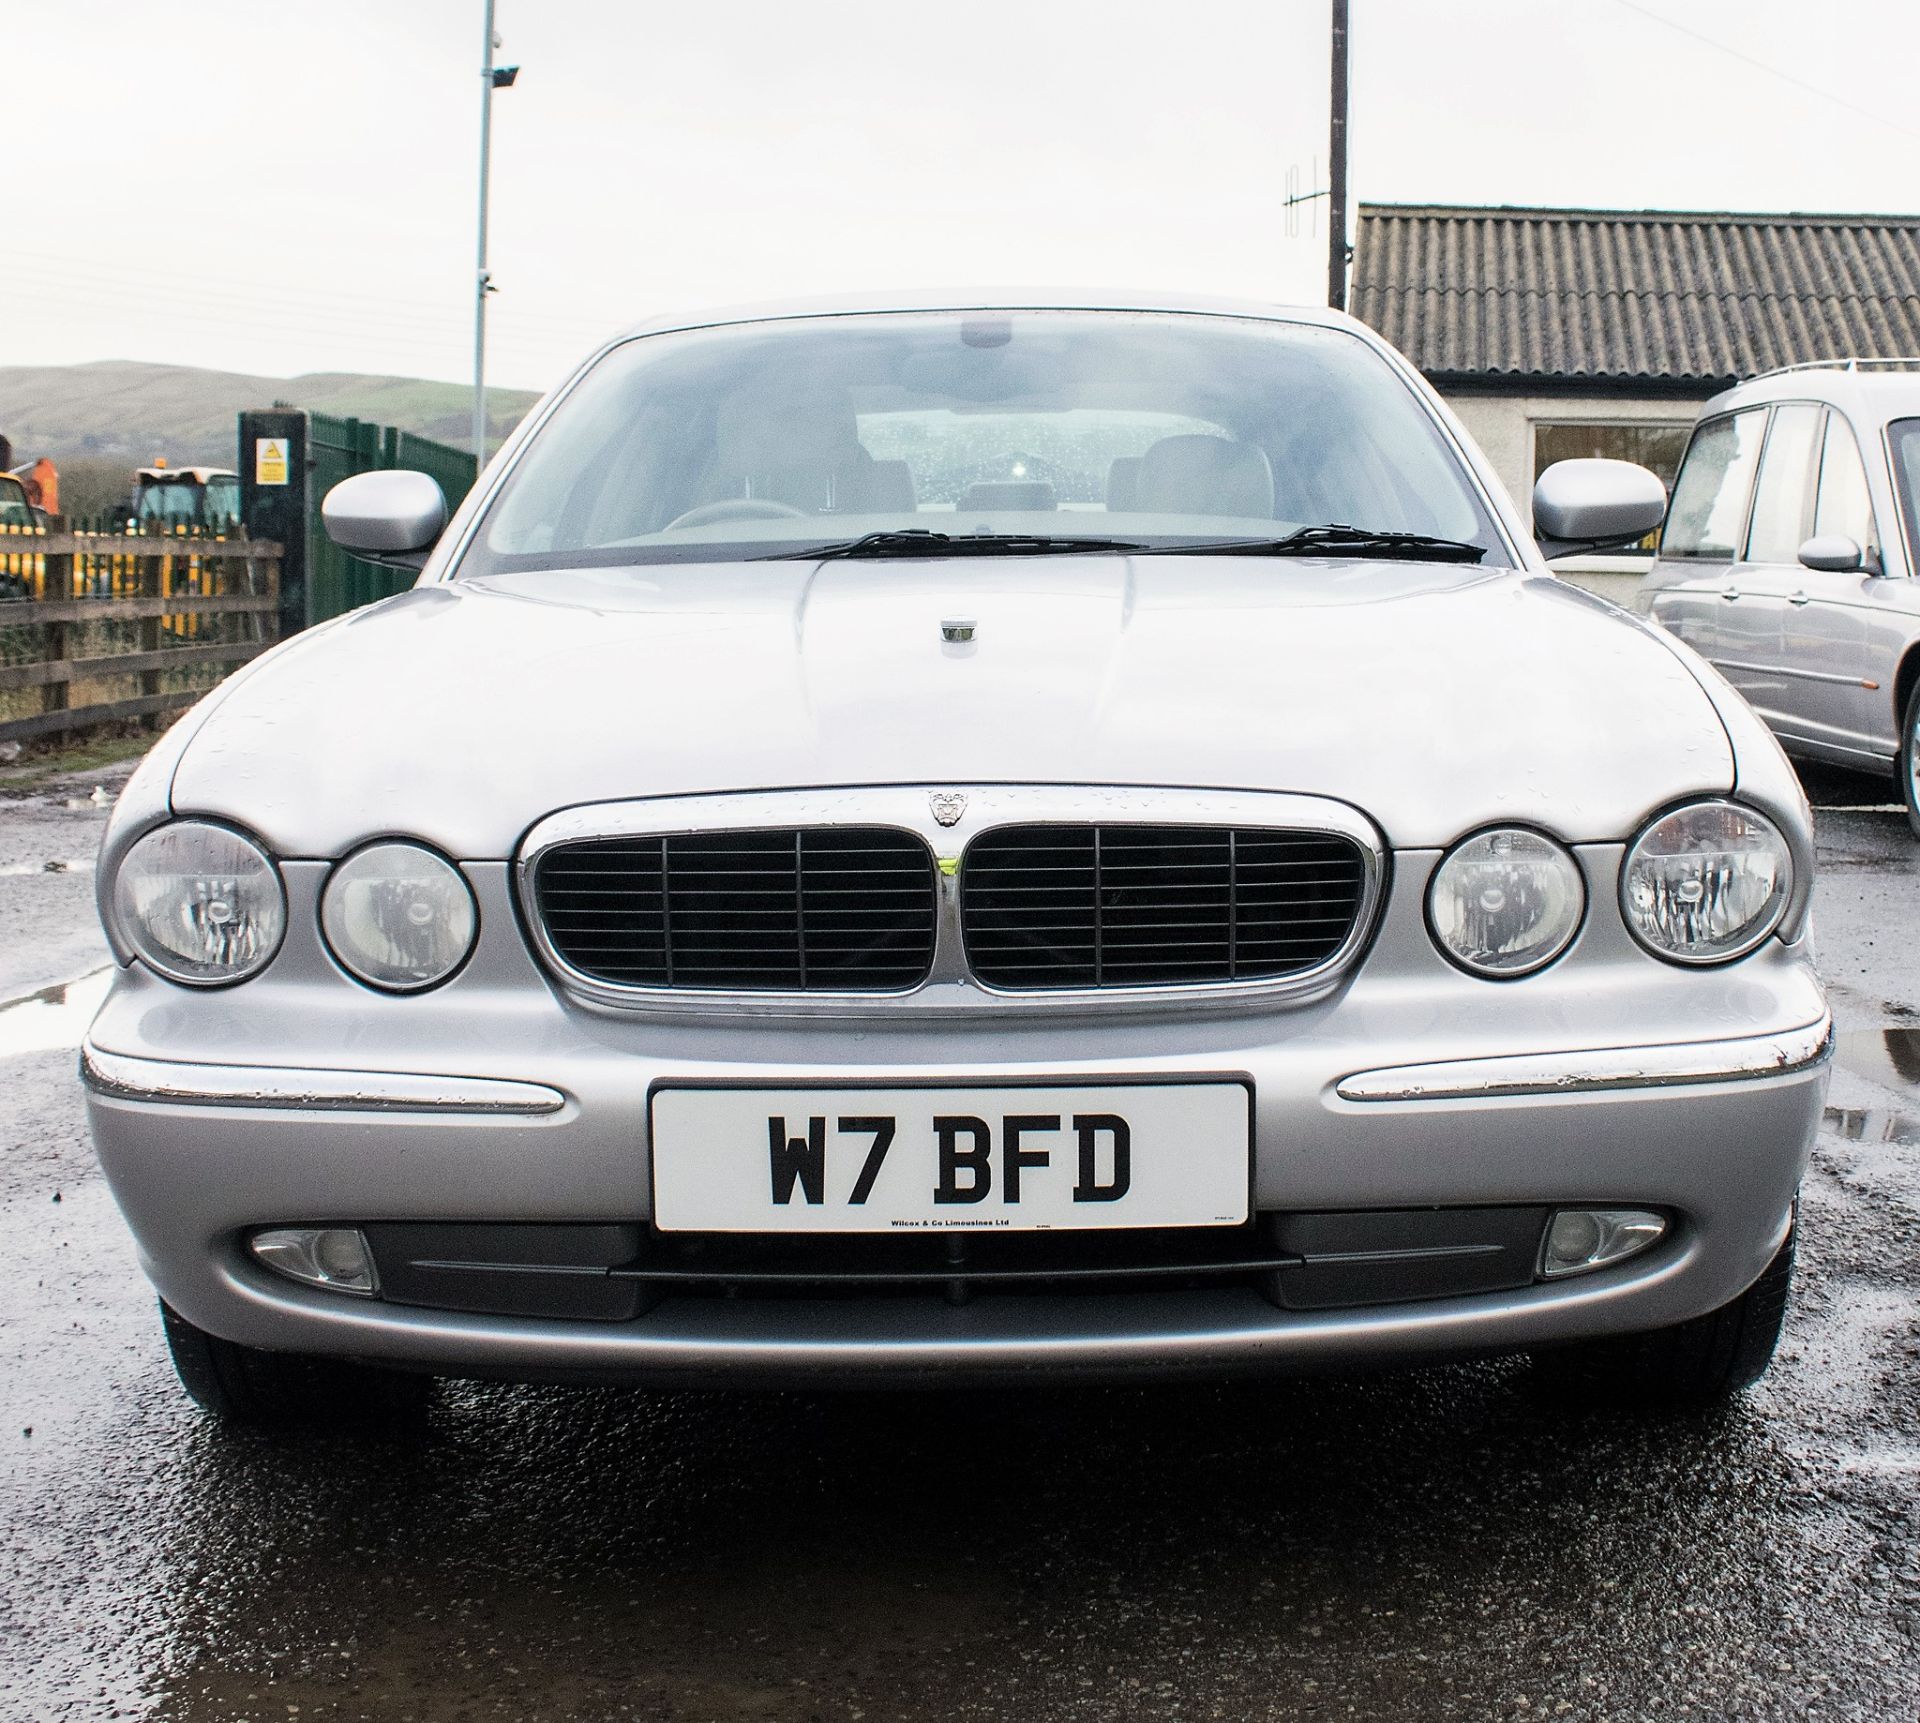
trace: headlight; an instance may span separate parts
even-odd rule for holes
[[[1706,802],[1680,808],[1656,820],[1639,835],[1626,855],[1621,877],[1621,906],[1627,925],[1639,941],[1658,956],[1682,963],[1710,963],[1730,960],[1753,950],[1775,930],[1787,908],[1792,886],[1792,856],[1785,838],[1771,822],[1753,810],[1725,802]]]
[[[446,980],[465,960],[474,942],[478,916],[472,894],[461,872],[434,852],[407,842],[381,842],[362,849],[335,868],[325,887],[321,907],[322,930],[334,955],[348,971],[371,986],[392,991],[416,991]]]
[[[279,947],[286,925],[285,891],[271,859],[258,845],[229,828],[185,819],[156,829],[135,842],[121,862],[114,884],[114,906],[120,929],[141,959],[162,976],[191,985],[217,985],[241,980],[266,966]]]
[[[1567,848],[1526,828],[1505,828],[1480,833],[1461,842],[1440,861],[1428,893],[1431,931],[1443,950],[1464,968],[1489,977],[1504,978],[1525,975],[1553,961],[1568,946],[1581,924],[1586,890],[1580,868]]]

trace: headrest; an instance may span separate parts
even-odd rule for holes
[[[914,513],[917,508],[917,495],[910,465],[905,459],[868,461],[862,465],[845,501],[840,504],[842,512],[877,513]]]
[[[830,468],[852,457],[858,447],[852,411],[829,396],[771,397],[744,392],[725,399],[716,412],[715,451],[721,471],[750,475],[800,467]]]
[[[1136,506],[1137,488],[1141,457],[1118,457],[1111,462],[1107,481],[1105,506],[1108,512],[1128,512]]]
[[[956,512],[1051,512],[1057,508],[1057,490],[1049,480],[979,480],[969,485],[956,502]]]
[[[1211,515],[1266,519],[1273,518],[1274,490],[1272,471],[1265,452],[1253,444],[1205,435],[1183,435],[1164,438],[1152,445],[1141,458],[1131,507],[1140,512]]]

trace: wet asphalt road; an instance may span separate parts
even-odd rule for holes
[[[145,1284],[86,1147],[72,1054],[99,982],[62,989],[106,962],[91,916],[92,779],[0,798],[0,1002],[0,1065],[0,1718],[220,1720],[697,1719],[1915,1719],[1920,1702],[1920,850],[1877,782],[1819,775],[1821,952],[1846,1040],[1803,1212],[1802,1279],[1775,1372],[1738,1408],[1712,1416],[1572,1416],[1535,1403],[1522,1364],[1504,1363],[1259,1386],[945,1396],[703,1396],[477,1386],[444,1389],[422,1430],[375,1440],[221,1433],[175,1390]]]

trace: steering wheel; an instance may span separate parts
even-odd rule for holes
[[[805,517],[810,511],[772,499],[758,498],[728,498],[697,506],[670,521],[663,530],[668,531],[739,520]]]

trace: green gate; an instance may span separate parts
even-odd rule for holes
[[[474,455],[394,427],[312,412],[308,417],[308,456],[313,504],[309,513],[306,620],[311,625],[407,589],[414,584],[414,574],[355,558],[330,543],[321,527],[319,502],[333,485],[352,475],[371,470],[404,469],[426,472],[442,486],[450,512],[457,509],[476,479]]]

